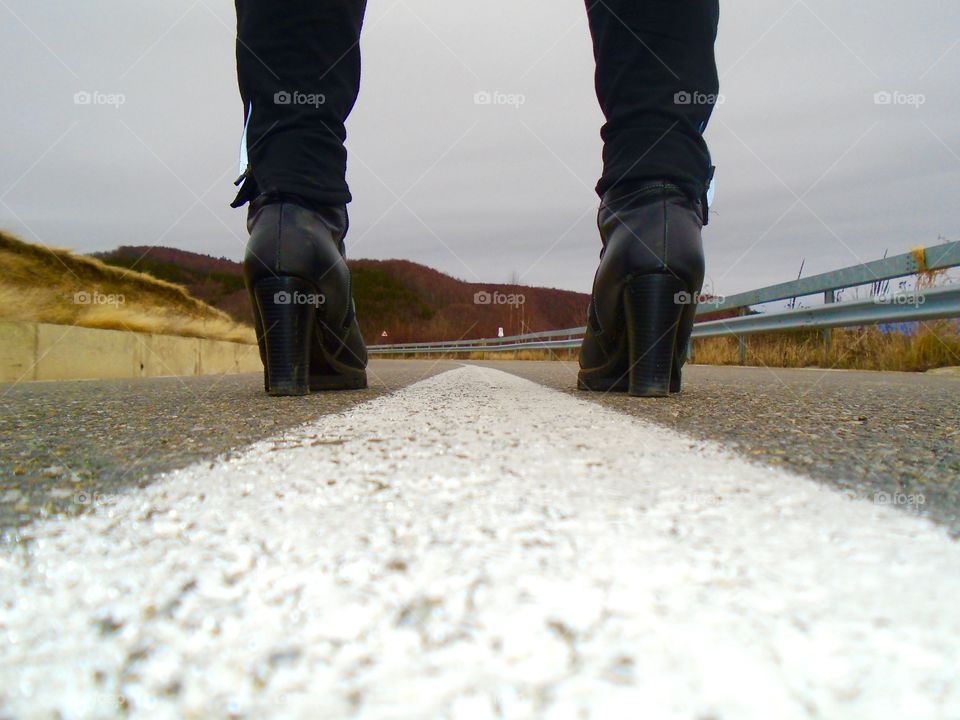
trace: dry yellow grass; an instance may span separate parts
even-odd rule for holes
[[[876,327],[833,330],[829,350],[825,347],[822,334],[816,331],[755,335],[747,338],[747,364],[774,367],[818,367],[852,369],[907,371],[923,371],[944,366],[960,366],[960,335],[955,322],[947,321],[924,322],[913,336],[896,333],[884,334]],[[380,356],[376,357],[435,359],[574,361],[578,360],[578,349],[565,350],[532,350],[493,352],[474,352],[455,354],[420,354],[413,356]],[[724,337],[694,340],[693,363],[709,365],[739,365],[739,352],[737,339]]]
[[[68,251],[25,242],[0,230],[0,320],[28,321],[205,338],[251,343],[256,341],[253,328],[236,322],[227,314],[191,296],[183,287],[140,273],[110,266],[92,258],[76,255]]]
[[[938,367],[960,366],[960,336],[956,320],[921,321],[913,335],[896,332],[884,333],[876,326],[832,329],[829,343],[825,344],[823,331],[801,331],[753,335],[746,338],[746,364],[776,367],[814,367],[921,372]],[[735,337],[695,339],[693,347],[694,363],[734,366],[740,362],[738,341]],[[911,250],[919,270],[914,278],[913,291],[917,292],[936,287],[947,279],[947,269],[928,270],[923,246]]]
[[[922,322],[916,334],[883,333],[876,327],[833,329],[829,346],[825,346],[822,334],[814,331],[757,335],[747,337],[746,364],[775,367],[822,367],[850,369],[909,371],[924,371],[938,367],[960,365],[960,340],[955,323],[948,321]],[[738,342],[734,337],[695,339],[693,347],[693,361],[700,364],[729,365],[739,364]]]

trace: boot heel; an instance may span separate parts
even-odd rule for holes
[[[684,282],[669,274],[651,274],[632,278],[626,284],[623,291],[623,299],[629,358],[629,395],[640,397],[664,397],[669,394],[675,354],[678,327],[683,307],[682,301],[687,292]]]
[[[311,284],[301,278],[292,276],[279,276],[260,280],[254,287],[255,305],[260,317],[263,335],[260,339],[265,351],[265,373],[267,392],[273,396],[285,396],[306,395],[309,391],[309,357],[312,335],[314,331],[317,307],[310,299],[318,295]]]

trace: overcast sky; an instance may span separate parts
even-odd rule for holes
[[[480,4],[443,0],[370,0],[363,40],[363,88],[348,125],[352,202],[348,252],[351,257],[409,258],[470,281],[503,282],[516,272],[524,283],[588,291],[598,254],[593,187],[600,170],[600,115],[594,95],[592,54],[581,0],[485,0]],[[809,275],[960,235],[960,21],[956,0],[837,2],[833,0],[738,0],[722,4],[718,57],[723,98],[707,134],[718,170],[713,219],[705,235],[710,290],[725,294],[795,277],[803,258]],[[245,242],[244,211],[230,210],[243,114],[235,85],[233,4],[227,0],[168,0],[162,3],[122,0],[0,0],[4,100],[0,118],[0,226],[33,241],[88,252],[129,244],[158,244],[240,259]],[[520,107],[475,105],[479,90],[523,95]],[[75,93],[102,93],[91,104],[76,104]],[[876,102],[875,94],[892,93],[892,103]]]

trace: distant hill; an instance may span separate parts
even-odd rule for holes
[[[238,321],[253,326],[253,320],[239,263],[227,259],[158,246],[124,246],[112,251],[91,255],[109,265],[130,269],[182,286],[193,296],[223,311]]]
[[[354,292],[361,328],[367,343],[466,339],[495,336],[501,326],[507,334],[577,327],[584,325],[589,296],[584,293],[519,285],[465,282],[423,265],[405,260],[358,260],[349,260],[354,282]],[[97,258],[107,264],[136,270],[186,287],[190,294],[246,323],[252,323],[252,316],[243,282],[240,262],[165,247],[123,246],[113,251],[95,254]]]

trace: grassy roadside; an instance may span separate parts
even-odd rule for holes
[[[955,321],[942,320],[918,324],[916,333],[909,335],[897,332],[883,333],[876,326],[832,330],[830,344],[826,346],[821,331],[807,331],[760,334],[747,337],[746,365],[796,368],[811,367],[851,369],[922,372],[939,367],[960,366],[960,335]],[[529,350],[494,352],[474,352],[453,354],[379,355],[374,357],[394,358],[496,360],[550,360],[577,361],[578,349],[562,350]],[[730,337],[696,339],[693,344],[693,363],[711,365],[740,365],[738,340]]]
[[[897,332],[884,333],[872,326],[831,330],[830,344],[825,344],[823,333],[815,331],[764,334],[748,337],[746,343],[746,364],[776,367],[823,367],[830,368],[922,372],[939,367],[960,365],[960,334],[955,321],[942,320],[918,323],[915,333],[909,335]],[[695,340],[693,350],[694,362],[715,365],[739,365],[739,349],[737,338],[724,337]]]
[[[93,258],[76,255],[68,251],[25,242],[7,233],[0,233],[0,320],[38,322],[94,328],[122,330],[252,343],[256,341],[253,328],[235,321],[227,314],[193,297],[182,287],[139,272],[113,267]]]

